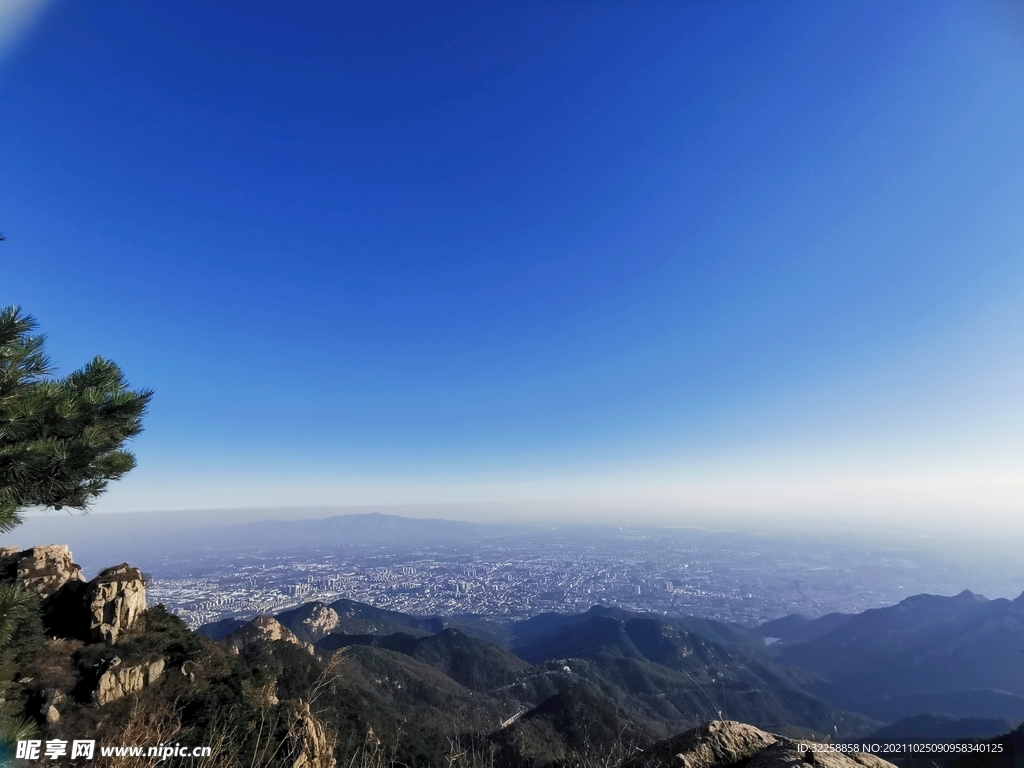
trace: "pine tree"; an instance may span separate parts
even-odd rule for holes
[[[14,305],[0,311],[0,533],[9,532],[21,522],[20,511],[28,507],[83,508],[104,491],[109,481],[118,479],[135,466],[134,456],[123,448],[124,442],[142,432],[142,417],[153,394],[147,390],[130,391],[117,364],[99,357],[64,378],[56,377],[44,349],[45,337],[36,333],[38,323]],[[13,634],[31,611],[35,597],[16,583],[0,584],[0,763],[15,740],[28,737],[35,729],[8,697],[12,684],[8,653]]]
[[[45,336],[36,333],[39,324],[15,306],[0,310],[0,533],[11,531],[21,522],[20,511],[32,507],[84,509],[105,490],[109,481],[118,479],[135,466],[135,457],[123,447],[126,441],[142,432],[142,417],[153,394],[148,390],[130,390],[120,369],[114,362],[98,357],[64,378],[56,377],[44,349]]]

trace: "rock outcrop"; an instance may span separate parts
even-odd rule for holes
[[[40,708],[46,723],[52,725],[60,720],[60,712],[58,708],[66,702],[67,698],[66,694],[60,690],[55,688],[51,688],[43,691],[43,702]]]
[[[809,741],[781,739],[776,743],[756,754],[747,765],[747,768],[790,768],[795,765],[812,764],[817,768],[896,768],[893,764],[872,754],[861,752],[838,752],[828,751],[828,745]],[[813,751],[816,748],[824,751]]]
[[[336,761],[334,757],[334,745],[322,723],[313,714],[308,705],[303,704],[297,713],[295,722],[289,734],[289,738],[292,743],[297,754],[296,759],[292,764],[292,768],[336,768]]]
[[[17,663],[23,667],[15,679],[23,716],[44,734],[64,739],[63,728],[78,728],[91,705],[100,708],[134,694],[162,679],[165,670],[164,647],[147,643],[139,636],[147,606],[145,580],[140,570],[125,563],[105,570],[87,583],[66,545],[48,545],[25,550],[12,547],[0,548],[0,583],[21,585],[42,598],[38,602],[38,618],[48,639],[34,645],[35,652]],[[86,714],[86,720],[120,717],[116,707],[111,715]]]
[[[114,644],[123,633],[135,627],[146,608],[145,585],[141,571],[127,564],[122,564],[104,570],[87,585],[86,597],[89,615],[89,632],[93,641]]]
[[[165,664],[162,658],[147,662],[130,665],[124,665],[119,658],[114,657],[108,669],[100,676],[93,696],[97,704],[101,706],[117,700],[125,696],[138,691],[151,684],[162,676]]]
[[[340,622],[339,614],[333,609],[321,603],[314,603],[305,617],[301,621],[302,627],[314,642],[318,641],[338,627]]]
[[[24,550],[13,547],[0,548],[0,581],[16,581],[46,599],[54,595],[70,582],[85,582],[81,569],[73,560],[67,545],[47,545]]]
[[[713,721],[699,727],[675,736],[657,744],[647,751],[640,765],[647,766],[663,765],[678,768],[715,768],[747,759],[776,742],[775,736],[748,725],[732,721]]]
[[[113,645],[126,632],[136,627],[147,607],[145,583],[142,574],[137,568],[124,564],[106,569],[87,583],[66,545],[45,545],[23,550],[13,547],[0,548],[0,582],[16,582],[43,598],[43,615],[47,630],[53,636],[79,639],[88,642],[102,642]]]
[[[771,734],[749,725],[733,721],[713,721],[661,742],[626,763],[631,768],[724,768],[741,762],[747,768],[790,768],[808,763],[820,768],[895,768],[892,764],[873,755],[864,753],[845,753],[828,751],[827,745],[805,740],[794,740]]]
[[[259,641],[273,641],[282,640],[299,646],[311,653],[315,653],[313,646],[301,640],[293,633],[274,618],[264,615],[259,615],[251,621],[226,637],[224,641],[236,654],[253,643]]]

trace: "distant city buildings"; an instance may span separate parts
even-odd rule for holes
[[[694,615],[752,626],[794,612],[815,616],[834,611],[852,612],[891,603],[923,588],[911,577],[930,578],[920,569],[908,571],[906,563],[888,562],[876,555],[853,551],[793,557],[768,547],[712,547],[689,544],[682,538],[637,536],[585,542],[562,540],[487,541],[450,548],[428,547],[391,552],[379,550],[347,552],[253,553],[186,562],[180,560],[153,568],[155,580],[150,589],[151,602],[161,602],[193,627],[222,618],[278,612],[311,601],[331,602],[344,597],[404,613],[444,616],[475,614],[507,619],[525,618],[545,611],[574,612],[599,604],[670,615]]]

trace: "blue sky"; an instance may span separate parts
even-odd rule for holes
[[[356,4],[20,2],[0,18],[0,161],[1,301],[20,304],[42,322],[55,360],[67,371],[98,353],[118,361],[133,383],[157,391],[145,433],[135,444],[141,466],[97,505],[98,510],[428,502],[477,504],[478,515],[519,503],[572,515],[645,515],[672,523],[724,513],[876,518],[1015,521],[1024,509],[1024,16],[1012,2],[801,2]]]

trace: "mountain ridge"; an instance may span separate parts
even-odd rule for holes
[[[783,639],[775,647],[779,661],[811,671],[825,680],[811,689],[826,700],[890,721],[928,711],[942,712],[951,716],[1024,719],[1024,666],[1019,650],[1024,647],[1024,594],[1013,600],[999,598],[991,600],[966,590],[954,596],[914,595],[893,606],[870,609],[859,614],[829,615],[813,621],[793,616],[760,625],[758,633]]]

